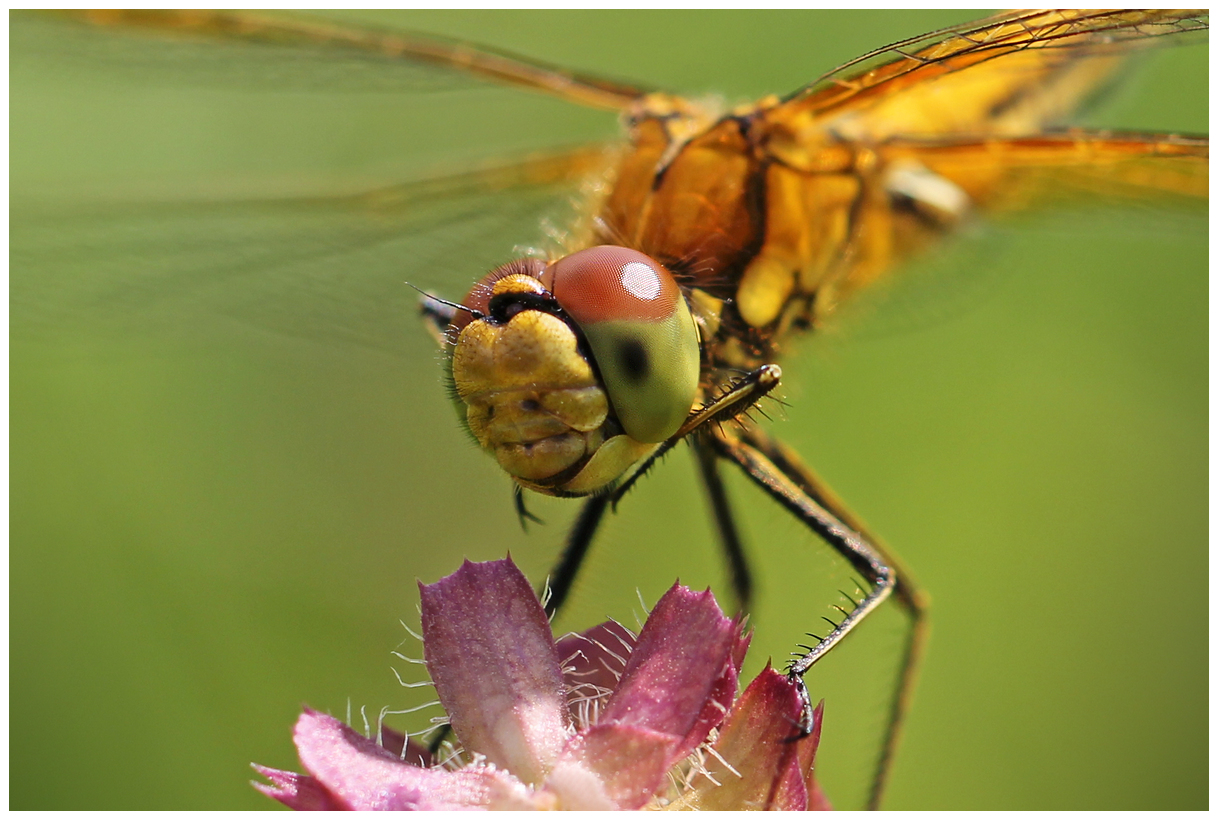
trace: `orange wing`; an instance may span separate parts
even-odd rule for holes
[[[1077,108],[1133,49],[1152,43],[1182,42],[1190,32],[1206,32],[1204,13],[1151,11],[1013,11],[974,25],[945,29],[868,55],[759,112],[755,130],[792,191],[803,192],[803,209],[780,200],[781,186],[770,186],[776,200],[767,217],[767,249],[794,253],[814,225],[841,224],[840,246],[830,257],[838,267],[822,267],[828,280],[806,277],[799,283],[803,293],[817,293],[817,311],[829,311],[834,303],[888,273],[895,264],[955,226],[976,209],[1013,212],[1072,196],[1140,198],[1174,196],[1203,201],[1208,193],[1208,140],[1203,137],[1097,131],[1049,131]],[[758,316],[772,320],[777,305],[758,274]],[[836,179],[848,195],[839,198],[836,224],[824,203],[835,202],[824,189]],[[739,298],[744,301],[750,281],[747,274]]]
[[[880,140],[894,136],[919,137],[958,134],[1017,136],[1036,133],[1073,111],[1130,51],[1158,42],[1181,42],[1181,35],[1208,30],[1206,10],[1011,11],[977,23],[947,28],[889,46],[856,59],[788,96],[779,108],[783,116],[811,118],[847,137]]]
[[[975,24],[944,29],[865,55],[793,94],[762,114],[770,131],[767,149],[789,167],[814,173],[850,156],[841,145],[868,146],[888,164],[927,170],[959,187],[974,205],[1007,210],[1039,205],[1048,198],[1077,192],[1129,197],[1166,194],[1200,198],[1208,195],[1208,140],[1204,137],[1096,131],[1049,131],[1063,122],[1104,82],[1132,50],[1152,44],[1174,44],[1205,36],[1208,27],[1206,11],[1158,10],[1054,10],[1009,12]]]
[[[1184,197],[1201,203],[1208,197],[1208,138],[1147,134],[1070,131],[1029,137],[976,140],[948,138],[930,141],[890,141],[884,153],[893,162],[909,161],[953,182],[967,193],[971,201],[991,211],[1014,211],[1058,200],[1090,198],[1141,200],[1156,197]]]

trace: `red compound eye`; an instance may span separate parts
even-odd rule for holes
[[[540,278],[566,312],[582,326],[603,321],[634,321],[657,322],[669,319],[684,303],[679,287],[665,268],[640,252],[617,246],[598,246],[574,253],[555,262],[542,273]]]
[[[622,426],[631,437],[640,442],[661,442],[674,433],[687,416],[695,398],[700,370],[700,354],[697,331],[687,303],[674,279],[662,265],[637,251],[617,246],[599,246],[574,253],[551,264],[538,278],[587,338],[606,389]]]

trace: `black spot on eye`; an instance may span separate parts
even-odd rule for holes
[[[618,360],[621,370],[630,381],[640,382],[646,379],[650,371],[648,355],[642,343],[636,340],[625,340],[618,347]]]

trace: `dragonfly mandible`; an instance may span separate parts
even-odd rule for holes
[[[509,463],[524,487],[554,494],[589,496],[551,580],[551,609],[560,606],[603,515],[657,456],[682,439],[693,444],[739,598],[747,606],[752,585],[719,471],[729,461],[848,558],[871,588],[791,671],[798,677],[888,596],[911,613],[911,634],[871,802],[878,804],[919,655],[923,606],[908,573],[796,455],[741,415],[776,384],[778,361],[794,333],[815,330],[836,305],[979,211],[1026,208],[1060,186],[1102,184],[1171,195],[1200,196],[1205,193],[1208,147],[1203,138],[1045,130],[1065,118],[1131,49],[1204,29],[1204,19],[1192,13],[1056,14],[1013,12],[977,24],[946,29],[873,52],[790,94],[734,109],[716,109],[641,87],[575,74],[507,55],[403,34],[223,14],[97,16],[94,22],[172,28],[253,40],[326,42],[440,65],[624,113],[629,143],[607,153],[602,147],[537,157],[460,180],[466,186],[516,185],[589,174],[606,182],[589,190],[588,219],[566,231],[553,256],[525,263],[510,285],[481,302],[476,291],[458,316],[431,308],[457,332],[467,320],[503,322],[536,313],[559,318],[593,377],[606,375],[594,332],[561,297],[557,268],[564,258],[598,245],[621,246],[645,254],[650,274],[659,293],[674,282],[699,340],[695,385],[674,429],[666,411],[660,431],[635,434],[615,389],[581,382],[593,395],[600,389],[604,412],[574,462],[547,474]],[[583,472],[606,445],[624,451],[608,468]]]

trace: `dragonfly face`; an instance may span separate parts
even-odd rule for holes
[[[523,487],[547,494],[578,496],[602,491],[676,432],[689,413],[699,385],[699,337],[688,304],[669,272],[636,250],[599,245],[548,263],[526,259],[499,267],[475,286],[449,326],[451,374],[456,394],[467,407],[463,417],[473,435]]]

